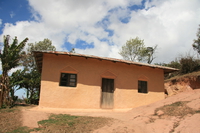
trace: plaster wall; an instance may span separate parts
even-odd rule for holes
[[[130,65],[122,63],[94,59],[81,57],[77,57],[65,55],[44,54],[43,59],[43,63],[41,84],[41,88],[39,106],[61,108],[69,108],[96,109],[100,108],[101,94],[101,86],[102,78],[113,78],[115,91],[114,92],[114,109],[123,108],[131,108],[152,103],[159,100],[164,99],[164,78],[162,69],[155,69],[147,67],[141,66]],[[61,72],[72,73],[77,73],[77,87],[63,87],[59,85],[60,76]],[[144,80],[148,82],[148,94],[138,93],[138,80]]]

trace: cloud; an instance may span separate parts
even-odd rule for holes
[[[128,39],[138,37],[144,40],[146,46],[151,46],[158,45],[157,57],[155,62],[168,62],[174,59],[178,54],[187,52],[191,49],[191,45],[196,34],[200,18],[200,0],[189,1],[191,0],[162,0],[164,1],[156,0],[147,1],[137,0],[132,1],[130,0],[94,0],[83,0],[85,1],[77,0],[62,0],[58,1],[54,0],[29,0],[29,4],[31,8],[32,16],[35,20],[31,21],[19,21],[14,24],[6,23],[3,30],[3,34],[9,34],[14,37],[15,35],[21,40],[28,36],[30,42],[37,42],[42,40],[45,38],[49,38],[59,51],[63,51],[72,50],[69,48],[74,47],[78,53],[118,58],[122,58],[118,53],[122,45],[124,45]],[[132,8],[134,7],[144,7],[142,8]],[[80,41],[84,44],[79,44]],[[80,48],[81,45],[85,47]]]

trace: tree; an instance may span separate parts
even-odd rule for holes
[[[17,100],[18,98],[19,97],[14,95],[16,91],[22,88],[21,84],[23,83],[24,73],[26,72],[25,68],[24,70],[18,70],[14,72],[13,72],[11,76],[9,76],[10,86],[10,90],[11,102],[11,106],[14,106],[14,104]]]
[[[34,61],[34,57],[32,53],[32,51],[54,51],[56,50],[55,46],[52,45],[52,41],[48,39],[44,39],[43,41],[35,42],[35,45],[34,43],[30,43],[28,44],[27,53],[23,59],[23,61],[22,62],[24,67],[28,69],[32,69],[34,68],[35,70],[36,65]]]
[[[200,24],[198,30],[198,31],[196,35],[197,35],[197,39],[193,41],[195,42],[192,44],[194,50],[196,50],[200,55]]]
[[[22,51],[25,45],[28,40],[28,38],[26,38],[19,44],[18,45],[18,40],[16,36],[12,44],[9,44],[10,36],[8,35],[6,36],[4,36],[4,44],[3,51],[0,52],[0,57],[2,64],[2,69],[1,86],[1,93],[0,106],[5,105],[10,105],[11,100],[9,95],[10,91],[10,89],[9,78],[8,73],[11,69],[16,67],[20,65],[20,62],[19,62],[22,57],[22,55],[25,53]]]
[[[31,43],[28,44],[27,53],[24,57],[22,63],[27,71],[28,72],[24,73],[23,83],[20,85],[23,87],[27,90],[27,98],[29,103],[33,103],[32,101],[38,100],[39,99],[40,87],[40,83],[41,75],[39,71],[37,69],[36,62],[35,64],[33,53],[32,55],[32,51],[54,51],[56,50],[55,46],[53,46],[51,41],[48,39],[44,39],[43,41],[35,42],[35,44]]]
[[[152,63],[152,62],[155,58],[155,56],[154,55],[157,48],[157,45],[153,47],[145,47],[144,42],[144,40],[140,40],[137,36],[135,39],[131,39],[126,42],[126,45],[122,46],[122,48],[120,52],[119,53],[125,60],[136,61],[146,62],[150,64]]]
[[[73,48],[68,52],[71,53],[75,53],[75,48]]]
[[[137,36],[135,39],[131,39],[127,41],[125,45],[123,46],[122,47],[121,51],[119,53],[125,60],[136,61],[141,61],[143,57],[145,48],[144,41],[145,40],[140,40]]]
[[[144,51],[143,52],[143,57],[142,55],[143,58],[142,59],[143,61],[148,63],[149,64],[153,63],[152,62],[155,58],[155,52],[157,48],[157,45],[153,46],[155,47],[146,47]]]
[[[25,88],[27,92],[27,96],[26,94],[27,99],[27,103],[29,103],[33,104],[38,102],[39,98],[40,81],[40,76],[41,76],[39,72],[35,69],[32,69],[31,71],[23,73],[22,82],[18,85],[20,85],[20,88]]]

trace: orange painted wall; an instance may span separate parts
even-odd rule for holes
[[[81,57],[77,57],[65,55],[44,54],[43,59],[43,63],[41,84],[41,88],[39,106],[45,107],[66,108],[96,109],[100,108],[101,91],[101,87],[102,77],[110,78],[114,78],[114,84],[115,88],[114,95],[114,109],[131,108],[152,103],[159,100],[164,99],[164,77],[162,69],[155,69],[143,66],[137,66],[120,63],[116,62],[116,63],[108,61]],[[77,87],[63,87],[59,86],[60,74],[62,72],[66,72],[77,73]],[[138,93],[138,79],[148,81],[148,94]]]

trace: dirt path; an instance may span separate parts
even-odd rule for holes
[[[98,133],[126,133],[124,132],[131,133],[147,133],[145,132],[154,133],[160,133],[179,132],[183,133],[187,132],[194,133],[200,132],[200,125],[199,127],[200,119],[200,113],[196,113],[192,115],[190,114],[181,118],[177,116],[167,116],[163,115],[162,117],[155,114],[155,109],[162,106],[173,103],[177,101],[191,101],[186,104],[191,108],[196,110],[200,110],[200,89],[196,89],[198,90],[184,92],[179,94],[157,102],[149,105],[136,108],[129,110],[75,110],[50,108],[46,108],[36,107],[29,109],[23,109],[23,125],[30,127],[37,127],[37,121],[49,118],[48,117],[51,113],[60,114],[82,115],[87,116],[99,116],[115,118],[116,120],[112,125],[108,125],[93,132]]]

